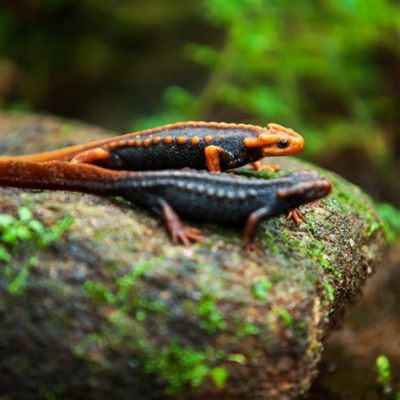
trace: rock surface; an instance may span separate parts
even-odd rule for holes
[[[380,268],[366,286],[361,299],[355,306],[351,307],[340,324],[340,329],[335,329],[329,336],[324,344],[324,353],[319,367],[320,371],[318,378],[314,381],[307,400],[345,400],[352,399],[375,400],[400,399],[400,293],[400,243],[396,242],[386,253]],[[391,378],[385,393],[382,387],[378,385],[376,361],[380,355],[385,355],[390,361]]]
[[[148,399],[182,398],[188,399],[293,399],[307,391],[315,374],[331,322],[360,291],[361,286],[377,265],[383,246],[382,226],[370,200],[359,189],[333,174],[323,171],[336,187],[331,197],[303,208],[308,222],[297,228],[282,216],[261,224],[257,238],[266,255],[247,254],[242,250],[241,232],[210,225],[203,226],[205,241],[190,247],[172,246],[160,222],[144,210],[131,206],[118,199],[73,193],[22,190],[10,188],[1,189],[0,212],[16,216],[13,223],[20,227],[18,238],[13,241],[6,234],[7,217],[0,217],[1,236],[0,259],[5,250],[11,257],[3,257],[0,289],[0,392],[9,398],[39,398]],[[28,116],[1,114],[0,119],[0,149],[3,154],[18,154],[40,151],[99,138],[107,133],[100,129],[45,116]],[[275,160],[286,170],[310,168],[308,164],[292,159]],[[44,241],[29,230],[51,238]],[[67,215],[74,221],[71,225],[64,219]]]

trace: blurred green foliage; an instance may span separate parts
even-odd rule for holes
[[[379,131],[379,125],[391,120],[396,112],[398,98],[390,99],[391,83],[383,71],[391,65],[382,65],[379,59],[380,53],[394,59],[400,56],[400,7],[389,0],[364,2],[360,0],[297,2],[295,8],[292,2],[264,0],[202,0],[200,15],[210,23],[223,28],[223,44],[186,43],[183,49],[184,56],[211,71],[199,92],[188,91],[184,87],[170,86],[165,93],[165,103],[163,112],[150,118],[150,125],[172,122],[177,119],[206,119],[224,107],[248,121],[253,121],[262,125],[267,121],[276,120],[300,130],[308,139],[305,151],[310,155],[335,151],[349,144],[362,145],[376,156],[388,155],[387,143]]]
[[[324,0],[291,2],[287,0],[178,0],[171,2],[164,0],[81,0],[21,0],[0,6],[0,93],[3,108],[26,109],[28,103],[35,110],[42,110],[95,122],[123,131],[142,128],[180,120],[196,119],[247,122],[263,125],[272,121],[291,127],[303,134],[306,140],[305,156],[343,174],[359,184],[378,198],[400,204],[400,181],[397,176],[400,169],[400,95],[400,3],[392,0]]]
[[[382,203],[378,205],[378,212],[381,217],[385,223],[385,230],[386,238],[387,242],[391,243],[395,240],[400,240],[400,210],[395,208],[395,207],[388,203]]]

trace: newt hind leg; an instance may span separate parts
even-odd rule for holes
[[[163,217],[171,237],[171,239],[174,244],[180,242],[186,246],[191,244],[191,242],[198,242],[202,240],[202,234],[201,230],[185,225],[170,205],[166,201],[162,201],[161,206]]]
[[[262,171],[275,172],[280,170],[280,168],[278,164],[261,165],[263,164],[259,161],[255,161],[257,162],[252,162],[251,165],[256,171]]]
[[[245,250],[249,252],[254,252],[258,254],[262,254],[261,250],[254,242],[257,227],[260,222],[265,219],[269,217],[270,211],[268,207],[263,207],[251,213],[247,218],[243,233],[243,238]]]
[[[81,152],[74,156],[71,160],[72,163],[96,164],[100,162],[105,162],[110,161],[112,157],[110,153],[106,150],[102,148],[98,147],[100,148],[96,148]]]

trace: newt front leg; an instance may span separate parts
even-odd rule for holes
[[[210,145],[211,146],[207,146],[204,150],[207,167],[208,171],[213,172],[221,172],[221,158],[220,160],[221,154],[225,151],[222,147]]]
[[[292,219],[296,226],[299,227],[301,226],[302,222],[306,222],[306,218],[302,212],[299,208],[297,208],[290,210],[287,214],[287,220],[291,220]]]
[[[192,241],[197,243],[203,239],[201,230],[185,225],[181,220],[177,214],[173,209],[166,201],[162,200],[161,203],[161,208],[164,220],[170,234],[172,243],[176,244],[180,242],[186,246],[190,245]]]

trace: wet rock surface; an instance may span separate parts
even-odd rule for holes
[[[204,231],[205,242],[188,247],[172,246],[163,225],[148,212],[118,199],[74,193],[24,190],[1,188],[0,212],[21,217],[21,208],[32,211],[32,217],[49,230],[68,216],[72,222],[57,238],[44,245],[32,245],[28,239],[15,252],[7,241],[1,244],[13,257],[3,262],[0,278],[0,392],[12,398],[53,397],[59,398],[186,399],[293,399],[307,391],[317,371],[323,348],[323,339],[329,331],[332,322],[359,293],[361,287],[377,266],[383,247],[382,227],[371,202],[359,189],[332,173],[321,171],[335,186],[333,194],[324,200],[302,207],[308,222],[297,228],[283,216],[260,224],[257,240],[265,255],[248,254],[242,249],[241,231],[209,225],[200,226]],[[2,114],[0,118],[1,150],[3,154],[19,154],[45,150],[101,138],[107,133],[100,129],[51,117]],[[285,171],[314,167],[294,159],[275,159]]]

